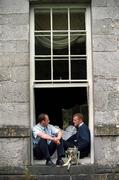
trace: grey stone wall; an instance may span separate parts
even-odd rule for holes
[[[24,137],[20,128],[26,128],[30,127],[29,108],[29,90],[30,92],[29,85],[29,0],[23,0],[21,1],[17,0],[0,0],[0,130],[5,128],[2,127],[7,127],[8,131],[5,131],[9,138],[5,137],[4,132],[0,131],[0,166],[12,165],[13,166],[17,165],[19,166],[24,164],[24,161],[29,161],[29,152],[28,154],[29,146],[29,136]],[[19,137],[17,137],[17,131],[12,137],[8,135],[9,130],[10,125],[12,134],[15,130],[15,125],[19,130]]]
[[[119,44],[119,4],[119,0],[102,0],[100,1],[96,0],[92,0],[92,29],[93,51],[93,60],[94,94],[94,111],[95,115],[94,118],[95,130],[100,129],[98,128],[103,127],[103,132],[105,131],[105,133],[102,133],[99,130],[95,135],[95,162],[102,164],[108,164],[112,163],[114,164],[118,163],[119,159],[119,138],[118,134],[119,122]],[[116,133],[112,134],[112,133],[114,127]],[[106,130],[108,128],[108,133]]]
[[[29,161],[30,131],[30,118],[29,114],[30,110],[29,105],[29,66],[30,62],[29,57],[29,0],[0,0],[0,166],[14,166],[18,165],[20,166]],[[102,164],[118,164],[119,158],[119,12],[119,0],[92,0],[92,4],[91,8],[92,12],[92,23],[93,67],[94,95],[94,114],[95,136],[94,140],[95,148],[95,163]],[[36,0],[30,0],[30,2],[43,3],[47,3],[47,0],[38,1]],[[68,2],[83,2],[83,0],[79,1],[75,1],[69,0]],[[51,0],[50,3],[56,2],[55,0]],[[66,2],[65,0],[60,1],[62,2]],[[89,2],[88,0],[84,2]]]

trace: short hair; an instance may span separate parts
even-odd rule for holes
[[[82,121],[84,121],[84,117],[83,114],[79,113],[77,113],[73,115],[73,119],[76,115],[77,117],[82,119]]]
[[[45,118],[47,115],[48,114],[42,113],[38,116],[38,122],[42,122]]]

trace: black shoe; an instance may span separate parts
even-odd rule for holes
[[[55,166],[55,164],[50,160],[46,160],[46,165],[49,166]]]
[[[64,165],[64,161],[62,159],[58,159],[56,162],[56,165],[60,165],[60,166]]]

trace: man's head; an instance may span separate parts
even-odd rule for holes
[[[77,113],[73,115],[73,123],[75,127],[77,127],[84,121],[84,117],[83,116],[81,113]]]
[[[48,125],[50,121],[48,115],[43,113],[38,116],[38,121],[42,126],[47,127],[47,125]]]

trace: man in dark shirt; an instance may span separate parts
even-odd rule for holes
[[[88,155],[90,152],[90,132],[88,127],[84,122],[84,118],[82,114],[78,113],[77,113],[73,115],[73,123],[75,127],[77,130],[77,132],[64,142],[64,147],[66,151],[68,147],[77,147],[80,152],[80,158],[82,158],[88,156]]]

